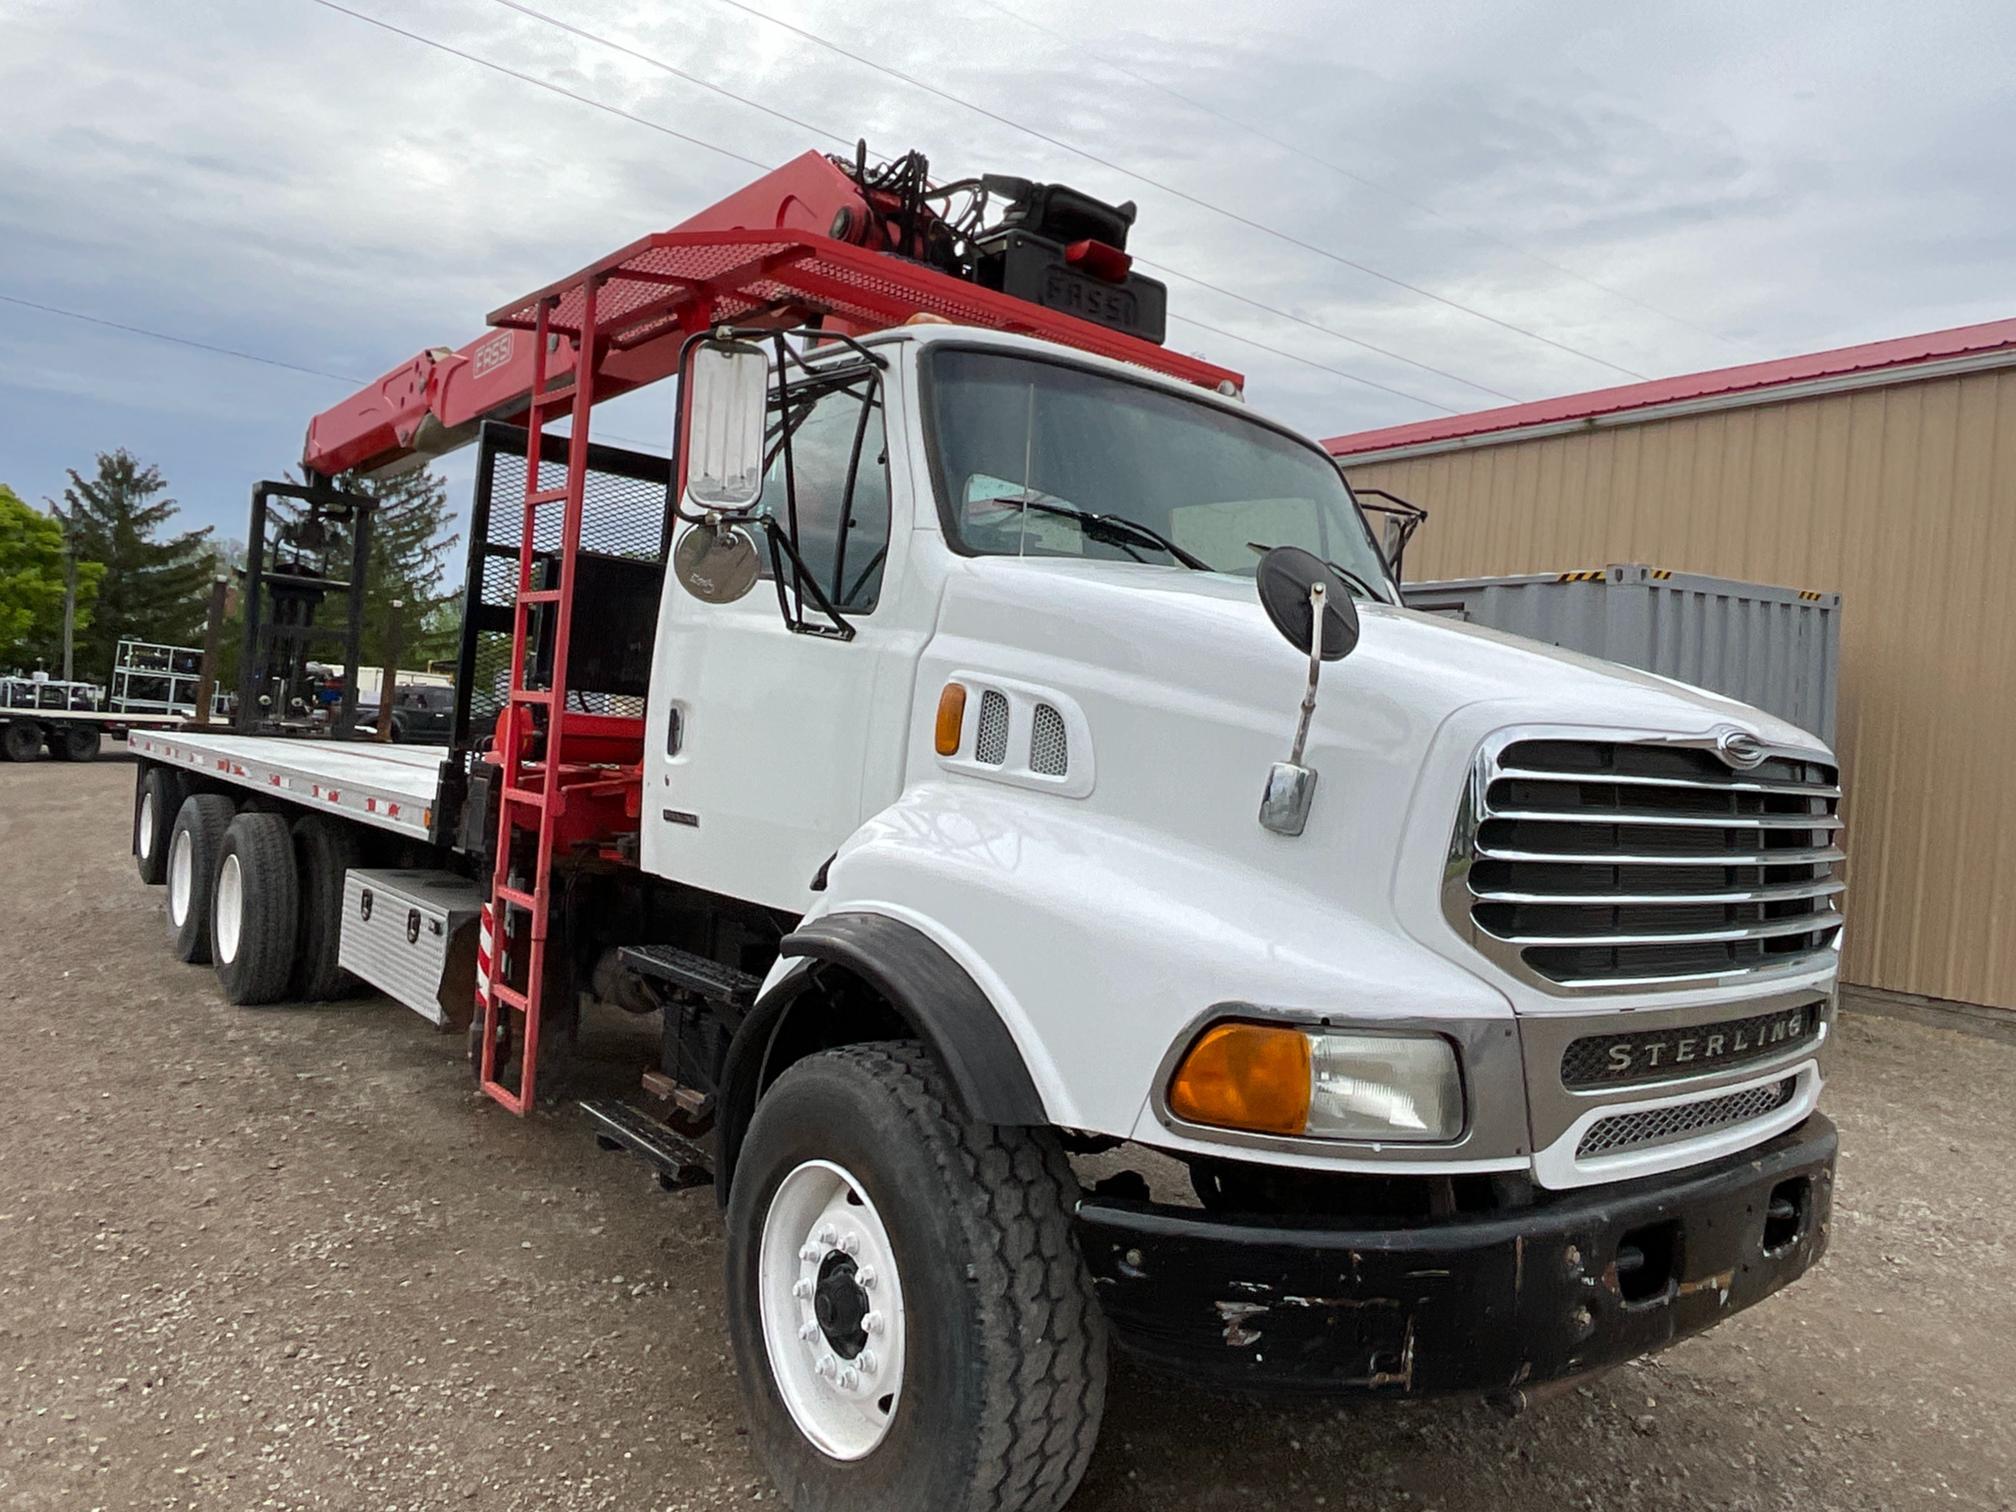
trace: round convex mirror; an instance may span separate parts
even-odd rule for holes
[[[687,592],[707,603],[724,604],[738,600],[749,592],[760,576],[760,557],[750,533],[737,524],[703,523],[686,531],[674,551],[674,573]]]
[[[1359,637],[1359,619],[1354,600],[1340,576],[1321,559],[1300,547],[1282,546],[1268,550],[1257,567],[1256,582],[1261,603],[1276,629],[1306,657],[1311,648],[1314,623],[1310,588],[1319,581],[1326,588],[1321,652],[1323,661],[1341,660],[1354,649]]]

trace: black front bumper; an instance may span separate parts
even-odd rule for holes
[[[1112,1328],[1129,1352],[1196,1378],[1238,1387],[1409,1394],[1513,1390],[1600,1370],[1705,1329],[1790,1283],[1821,1257],[1827,1242],[1837,1138],[1832,1122],[1816,1113],[1797,1128],[1739,1156],[1669,1175],[1574,1192],[1519,1210],[1357,1230],[1089,1197],[1078,1210],[1078,1235]]]

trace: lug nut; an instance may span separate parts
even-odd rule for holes
[[[841,1237],[838,1248],[844,1253],[851,1256],[859,1252],[860,1240],[857,1234],[850,1233]]]
[[[884,1331],[885,1323],[883,1315],[878,1311],[870,1311],[862,1318],[862,1325],[865,1332],[871,1335],[879,1335]]]
[[[830,1248],[837,1243],[837,1231],[830,1223],[818,1230],[815,1237],[819,1243]]]
[[[814,1286],[810,1280],[801,1279],[793,1284],[792,1293],[794,1297],[802,1300],[811,1298],[814,1293]]]
[[[828,1355],[821,1358],[815,1366],[816,1373],[822,1377],[832,1377],[836,1372],[837,1367],[835,1357]]]
[[[815,1263],[821,1260],[823,1256],[822,1250],[816,1246],[808,1244],[799,1251],[800,1260],[807,1263]]]
[[[856,1278],[858,1284],[864,1289],[872,1290],[875,1286],[877,1279],[875,1269],[871,1266],[863,1266],[858,1272]]]
[[[854,1363],[863,1375],[873,1375],[877,1368],[878,1362],[872,1350],[864,1349],[857,1355]]]
[[[819,1326],[811,1321],[801,1325],[799,1332],[800,1341],[811,1342],[819,1337],[820,1331]]]
[[[844,1390],[853,1390],[859,1387],[859,1377],[857,1371],[851,1367],[840,1370],[837,1381],[838,1386]]]

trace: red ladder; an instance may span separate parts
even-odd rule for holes
[[[591,276],[581,283],[579,332],[572,385],[548,390],[550,325],[563,292],[541,298],[534,323],[532,395],[527,421],[527,467],[514,609],[509,691],[498,727],[498,822],[492,902],[497,931],[495,958],[482,994],[483,1032],[479,1082],[482,1091],[521,1117],[535,1105],[537,1055],[544,1002],[556,837],[567,803],[565,740],[568,656],[587,479],[589,422],[603,341],[596,327],[598,279]],[[565,407],[571,415],[565,482],[560,488],[540,488],[543,429]],[[542,511],[562,506],[558,583],[535,589],[536,540]],[[526,667],[532,610],[544,607],[552,620],[550,684],[542,689],[528,686]],[[512,1024],[506,1013],[517,1016],[517,1088],[504,1085],[499,1064],[499,1026]],[[513,870],[516,837],[536,829],[537,845],[528,890]],[[524,950],[523,990],[507,985],[507,964]],[[526,759],[543,722],[545,745],[541,760]]]

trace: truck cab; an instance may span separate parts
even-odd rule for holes
[[[712,568],[666,574],[648,712],[641,864],[648,873],[775,910],[796,920],[757,1001],[797,1003],[799,1049],[842,1038],[852,999],[819,981],[870,980],[945,1067],[967,1110],[1139,1166],[1073,1200],[1075,1229],[1107,1320],[1137,1354],[1244,1386],[1532,1392],[1708,1325],[1802,1273],[1825,1244],[1834,1139],[1818,1113],[1840,932],[1835,760],[1811,734],[1705,691],[1408,610],[1343,477],[1317,446],[1224,395],[1011,335],[925,324],[772,368],[757,490],[739,509],[689,507],[674,564],[744,559],[747,577],[727,602]],[[1322,561],[1357,636],[1334,663],[1284,639],[1262,601],[1268,556],[1287,547]],[[1307,692],[1316,699],[1294,759],[1314,784],[1295,828],[1273,824],[1263,802]],[[687,457],[687,478],[759,469],[710,455],[705,437]],[[733,1172],[742,1131],[730,1098],[721,1159]],[[686,404],[718,413],[720,397],[696,374]],[[1155,1169],[1185,1173],[1176,1202],[1156,1190]],[[924,961],[893,989],[882,959]]]

